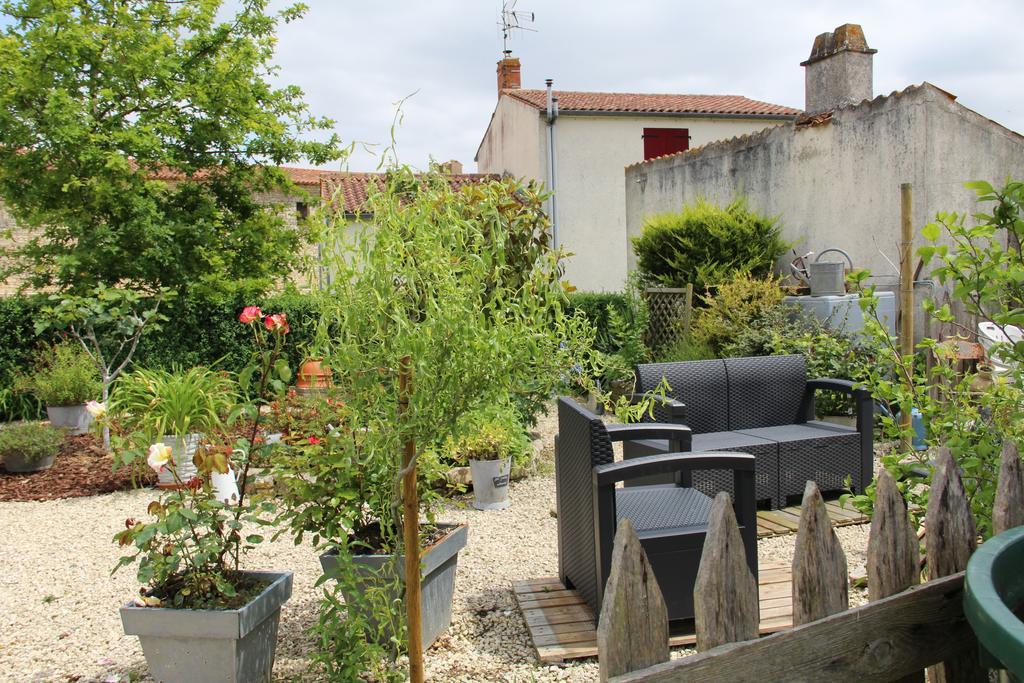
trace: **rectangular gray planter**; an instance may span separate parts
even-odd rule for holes
[[[257,597],[238,610],[201,610],[139,607],[129,604],[120,609],[125,635],[138,635],[151,675],[160,682],[261,683],[270,681],[275,655],[280,608],[292,595],[293,572],[249,571],[243,575],[272,582]]]
[[[66,429],[69,435],[79,435],[87,433],[93,421],[92,415],[88,411],[83,403],[69,406],[47,406],[46,410],[50,423],[55,427]]]
[[[468,541],[468,526],[440,524],[440,528],[450,530],[448,534],[421,555],[421,594],[422,632],[424,647],[429,647],[451,624],[451,610],[454,593],[458,554]],[[393,555],[361,555],[354,558],[355,567],[358,574],[355,578],[356,590],[363,591],[372,581],[387,581],[392,568],[397,567],[400,581],[404,565],[404,556],[399,556],[396,563]],[[337,550],[319,556],[323,570],[328,576],[336,576],[338,569]],[[342,590],[347,603],[356,603],[343,584]],[[383,634],[385,640],[391,635]]]

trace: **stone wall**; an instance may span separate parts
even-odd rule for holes
[[[676,210],[700,197],[725,204],[737,195],[746,195],[753,210],[780,217],[784,236],[800,253],[838,247],[850,252],[856,266],[870,268],[879,287],[891,289],[898,284],[900,220],[900,183],[913,184],[913,223],[917,232],[940,211],[976,212],[975,194],[962,185],[969,180],[985,180],[1001,185],[1007,176],[1024,177],[1024,138],[955,102],[952,96],[928,83],[818,117],[806,125],[788,124],[679,155],[627,167],[625,177],[627,229],[630,236],[639,235],[646,215]],[[630,268],[635,267],[635,256],[630,251]]]

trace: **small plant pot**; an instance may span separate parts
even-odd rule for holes
[[[449,530],[448,534],[425,550],[421,556],[421,595],[422,635],[425,648],[429,647],[450,625],[458,556],[458,552],[466,545],[468,538],[468,525],[442,525],[438,526]],[[393,573],[397,567],[399,585],[403,586],[400,590],[404,593],[404,580],[402,576],[405,556],[379,555],[358,555],[353,558],[356,575],[342,584],[342,590],[346,603],[354,607],[376,631],[376,621],[371,614],[365,614],[358,593],[365,594],[367,587],[384,582],[395,584]],[[336,549],[320,556],[321,567],[326,575],[337,577],[339,565]],[[392,633],[384,632],[380,634],[380,644],[386,644],[390,639]],[[388,596],[394,599],[401,599],[401,595]]]
[[[509,500],[509,485],[511,465],[511,457],[498,460],[469,460],[474,491],[473,507],[479,510],[500,510],[509,508],[511,504]]]
[[[291,572],[249,571],[243,575],[271,582],[260,594],[242,608],[234,610],[203,610],[139,607],[129,604],[119,609],[125,634],[138,636],[152,677],[165,683],[204,681],[247,683],[262,683],[270,680],[274,662],[281,606],[291,597],[293,576]]]
[[[157,485],[161,488],[168,489],[176,488],[180,485],[176,481],[174,473],[181,482],[186,482],[199,473],[192,460],[201,441],[202,435],[197,433],[191,433],[183,437],[166,436],[162,437],[162,443],[172,449],[171,461],[159,472]]]
[[[12,473],[27,473],[43,471],[48,469],[53,465],[56,454],[33,460],[29,460],[19,453],[9,453],[2,456],[3,465],[7,472]]]
[[[295,387],[298,395],[320,395],[332,386],[332,372],[330,368],[323,366],[321,359],[308,359],[302,363],[297,374]]]
[[[47,412],[50,423],[55,427],[66,429],[69,435],[79,435],[87,433],[94,419],[83,404],[67,406],[47,406]]]

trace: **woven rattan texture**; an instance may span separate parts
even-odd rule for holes
[[[695,434],[728,430],[728,382],[724,362],[719,360],[642,364],[637,366],[638,392],[646,392],[655,389],[664,377],[669,385],[668,396],[686,404],[686,417],[684,421]],[[655,407],[655,422],[672,422],[664,409]]]
[[[778,494],[778,481],[779,463],[777,443],[748,444],[733,446],[724,446],[717,449],[710,449],[702,445],[692,448],[697,452],[714,452],[715,450],[747,453],[755,457],[755,500],[770,500],[772,507],[780,507],[781,499]],[[734,475],[732,470],[702,470],[693,472],[693,484],[694,488],[711,497],[721,491],[727,492],[735,500],[734,483]],[[702,442],[698,439],[698,444]]]
[[[860,435],[854,431],[848,434],[829,434],[824,437],[783,442],[779,444],[779,496],[784,506],[787,496],[802,496],[807,480],[814,480],[822,492],[846,490],[845,479],[849,476],[855,493],[863,493],[864,487],[861,474],[860,449]]]
[[[624,518],[629,518],[637,532],[706,526],[710,513],[712,499],[695,489],[666,487],[641,487],[616,489],[616,523]]]
[[[792,355],[726,359],[724,363],[728,379],[728,429],[732,430],[802,423],[806,419],[801,409],[806,387],[806,363],[803,355]]]
[[[615,461],[611,443],[603,424],[599,419],[570,398],[561,397],[558,402],[559,433],[555,459],[556,495],[558,514],[559,560],[561,577],[568,587],[575,588],[589,605],[597,612],[597,580],[593,494],[593,468],[595,464],[607,464]]]

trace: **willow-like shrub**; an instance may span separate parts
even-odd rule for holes
[[[560,280],[560,252],[548,246],[548,223],[541,208],[544,197],[531,187],[508,180],[494,180],[456,189],[441,173],[416,175],[404,168],[390,172],[381,187],[370,192],[365,213],[373,219],[353,222],[338,213],[325,216],[326,231],[319,240],[327,245],[331,283],[325,290],[317,348],[331,369],[345,409],[327,439],[295,448],[278,460],[279,481],[285,482],[284,515],[298,542],[308,537],[319,550],[336,549],[342,569],[335,578],[353,595],[351,556],[362,553],[391,553],[397,558],[402,552],[400,485],[403,443],[415,442],[424,537],[433,521],[438,495],[430,486],[441,472],[433,454],[449,438],[458,436],[461,416],[512,401],[526,406],[551,396],[561,383],[589,377],[594,329],[580,313],[569,317],[562,312],[567,298]],[[360,591],[361,608],[341,604],[335,590],[327,590],[316,638],[322,649],[317,658],[328,678],[350,681],[370,670],[377,678],[403,676],[390,662],[405,646],[396,580]],[[414,377],[407,405],[400,407],[399,368],[406,357]],[[397,566],[386,574],[396,578],[401,572]]]

